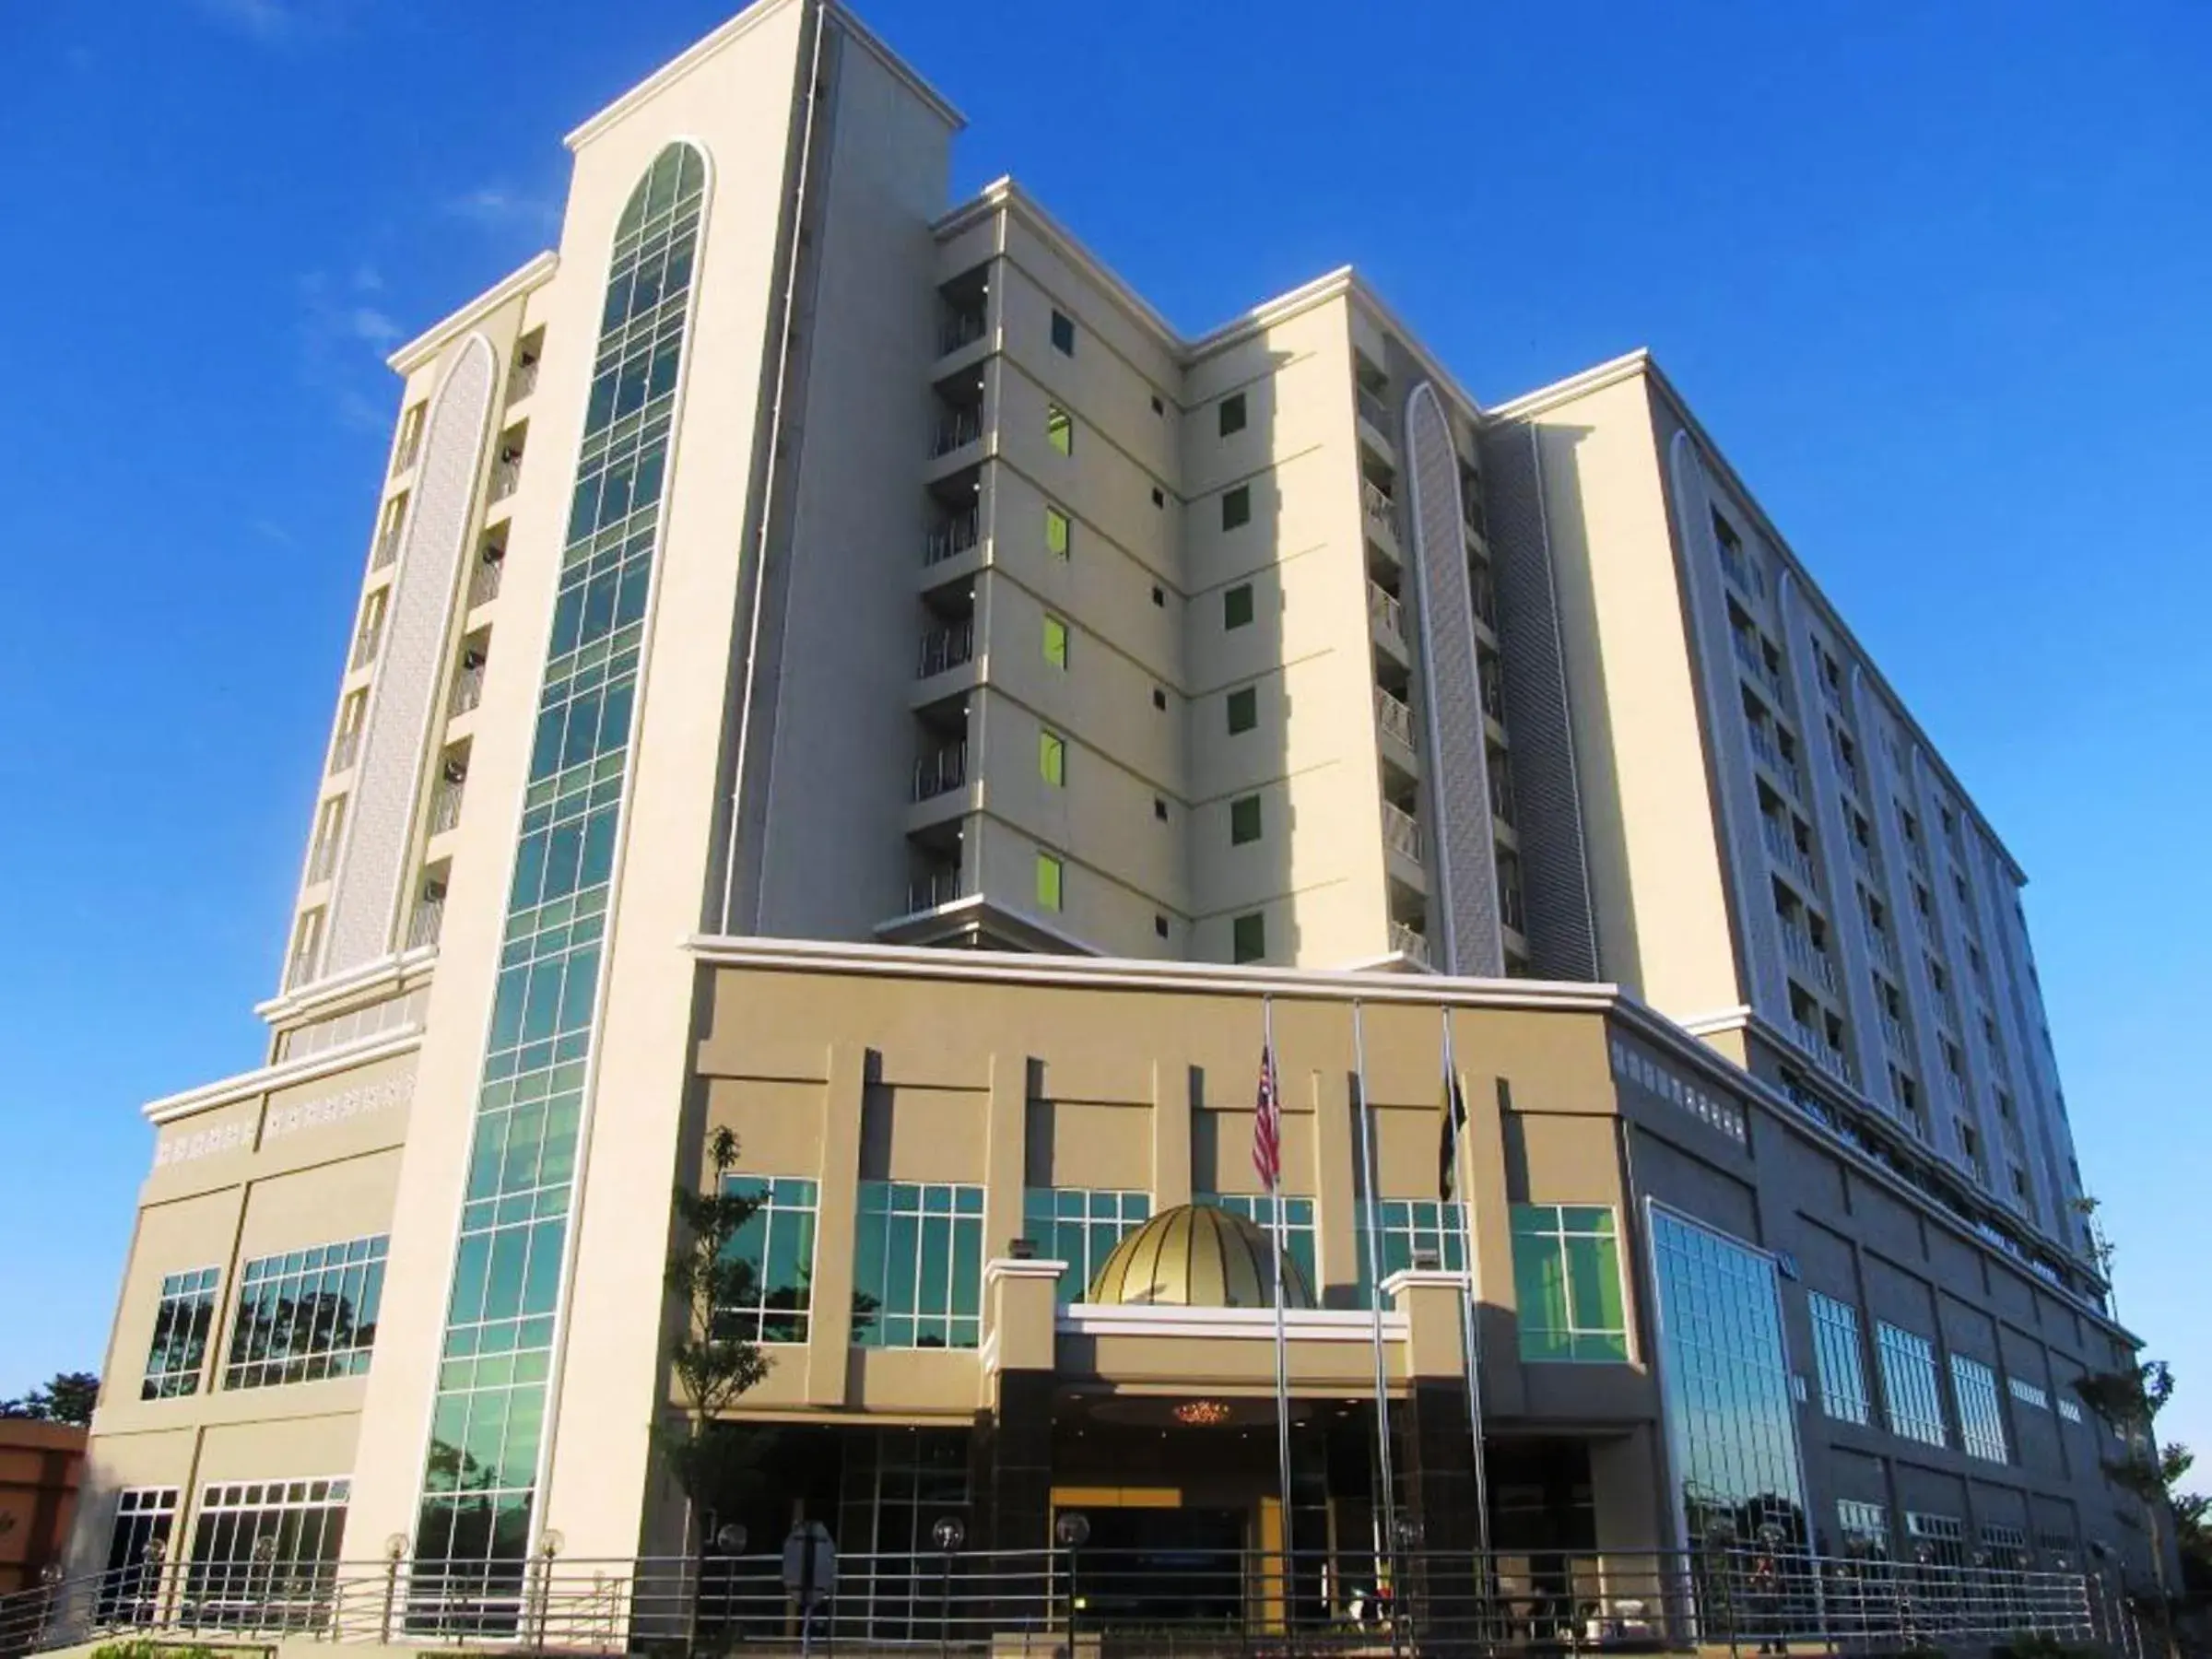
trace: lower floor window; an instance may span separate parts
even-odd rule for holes
[[[1056,1285],[1056,1300],[1063,1304],[1084,1301],[1090,1282],[1122,1237],[1149,1218],[1151,1201],[1148,1191],[1072,1188],[1030,1188],[1024,1194],[1024,1232],[1045,1258],[1068,1264]]]
[[[150,1621],[156,1610],[162,1561],[168,1552],[180,1495],[175,1488],[138,1488],[120,1491],[106,1566],[95,1608],[96,1621],[105,1624],[132,1624]]]
[[[1887,1512],[1881,1504],[1863,1500],[1844,1499],[1837,1501],[1839,1529],[1845,1553],[1880,1559],[1889,1556],[1889,1528]]]
[[[1521,1357],[1529,1361],[1622,1361],[1628,1359],[1628,1341],[1615,1215],[1607,1206],[1514,1204],[1510,1210]]]
[[[1359,1217],[1356,1242],[1360,1306],[1372,1306],[1377,1285],[1423,1259],[1450,1272],[1465,1271],[1465,1219],[1459,1204],[1426,1200],[1383,1199],[1374,1204],[1372,1223],[1364,1206]],[[1377,1277],[1371,1277],[1369,1237],[1371,1230],[1374,1239]]]
[[[344,1532],[350,1481],[343,1477],[214,1484],[205,1488],[194,1528],[191,1556],[183,1580],[183,1604],[194,1620],[208,1623],[267,1623],[272,1606],[304,1612],[326,1606],[333,1585]]]
[[[381,1235],[309,1248],[248,1261],[241,1271],[240,1300],[223,1382],[226,1388],[246,1388],[360,1374],[368,1369],[374,1341],[389,1240]]]
[[[1906,1534],[1915,1559],[1926,1564],[1948,1567],[1963,1567],[1967,1561],[1962,1524],[1958,1518],[1907,1511],[1905,1515]]]
[[[1311,1197],[1281,1196],[1283,1230],[1282,1246],[1318,1303],[1317,1252],[1313,1201]],[[1266,1194],[1204,1194],[1198,1200],[1252,1221],[1274,1239],[1277,1198]]]
[[[732,1241],[728,1252],[752,1270],[740,1304],[717,1310],[718,1335],[760,1343],[802,1344],[808,1340],[818,1188],[816,1181],[805,1178],[733,1175],[724,1182],[726,1194],[752,1199],[759,1206]]]
[[[853,1343],[861,1347],[975,1348],[980,1343],[982,1293],[983,1189],[980,1185],[868,1181],[860,1183],[854,1260]]]

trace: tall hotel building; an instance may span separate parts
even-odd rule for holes
[[[2019,1565],[2149,1555],[2070,1384],[2133,1359],[2084,1238],[2079,1180],[2010,854],[1671,384],[1641,353],[1486,410],[1349,267],[1186,339],[1010,181],[947,205],[956,112],[848,13],[822,0],[762,0],[577,128],[560,242],[394,355],[398,412],[260,1066],[147,1105],[156,1135],[95,1421],[76,1571],[161,1559],[177,1582],[249,1558],[516,1563],[544,1548],[594,1561],[680,1551],[694,1532],[653,1437],[674,1417],[671,1186],[705,1181],[708,1134],[735,1129],[767,1300],[743,1314],[773,1362],[737,1415],[781,1427],[784,1458],[747,1512],[756,1541],[819,1518],[849,1553],[913,1548],[949,1508],[980,1545],[1030,1547],[1076,1503],[1110,1536],[1278,1540],[1263,1223],[1275,1218],[1247,1157],[1265,1018],[1281,1075],[1298,1543],[1361,1537],[1372,1513],[1371,1310],[1380,1297],[1398,1488],[1437,1547],[1488,1536],[1500,1549],[1669,1549],[1776,1522],[1806,1546]],[[1438,1199],[1440,1054],[1447,1030],[1466,1094],[1487,1483],[1469,1478],[1458,1208]]]

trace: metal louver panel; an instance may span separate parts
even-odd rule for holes
[[[1540,466],[1533,428],[1515,427],[1484,446],[1483,489],[1495,584],[1498,592],[1510,768],[1532,971],[1539,978],[1587,982],[1602,978],[1591,898],[1579,785],[1551,556],[1542,501]]]
[[[335,878],[332,913],[319,977],[328,977],[373,961],[392,951],[420,789],[428,771],[422,756],[436,698],[486,440],[495,382],[496,354],[482,335],[473,335],[462,346],[429,406],[415,502],[400,546],[362,740],[363,749]]]
[[[1426,763],[1433,823],[1433,854],[1429,865],[1441,901],[1430,923],[1442,922],[1441,965],[1447,973],[1502,976],[1504,962],[1484,719],[1456,453],[1441,402],[1432,384],[1423,382],[1408,396],[1405,418],[1421,652],[1420,678],[1426,711]]]

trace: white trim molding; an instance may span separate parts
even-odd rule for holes
[[[337,1045],[300,1059],[266,1065],[146,1103],[140,1109],[143,1117],[158,1125],[276,1090],[414,1051],[421,1044],[423,1027],[414,1024],[350,1043]]]

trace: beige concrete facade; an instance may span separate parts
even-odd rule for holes
[[[1290,1344],[1301,1400],[1353,1400],[1371,1362],[1352,1010],[1362,1011],[1380,1202],[1435,1201],[1444,1007],[1470,1098],[1483,1389],[1505,1477],[1570,1448],[1606,1547],[1679,1542],[1678,1468],[1659,1369],[1654,1253],[1680,1216],[1775,1280],[1799,1385],[1813,1368],[1804,1285],[2050,1395],[2127,1352],[2084,1254],[2070,1141],[2008,855],[1666,381],[1641,356],[1485,412],[1348,267],[1185,339],[1009,180],[947,203],[955,112],[834,4],[762,0],[579,128],[559,244],[400,351],[396,429],[262,1068],[147,1107],[158,1135],[107,1368],[76,1564],[115,1559],[125,1493],[184,1540],[220,1482],[344,1479],[345,1552],[417,1542],[442,1448],[497,1465],[518,1508],[503,1549],[557,1532],[575,1558],[677,1547],[687,1524],[652,1451],[667,1399],[669,1197],[718,1125],[738,1132],[746,1173],[812,1182],[810,1315],[745,1413],[832,1436],[893,1425],[994,1441],[990,1424],[1206,1394],[1241,1409],[1270,1388],[1267,1333],[1231,1311],[1067,1308],[1016,1246],[1041,1193],[1100,1193],[1149,1209],[1258,1196],[1248,1154],[1263,997],[1271,998],[1286,1104],[1287,1193],[1310,1204],[1314,1310]],[[2013,1406],[2002,1465],[1801,1409],[1795,1436],[1808,1533],[1833,1532],[1837,1498],[2126,1547],[2083,1426]],[[980,1226],[972,1346],[882,1342],[855,1324],[856,1237],[887,1188],[973,1191]],[[1621,1320],[1598,1359],[1523,1359],[1515,1216],[1610,1215]],[[316,1251],[378,1241],[374,1326],[336,1373],[272,1382],[241,1315],[247,1283],[323,1284]],[[534,1237],[507,1453],[440,1441],[441,1406],[483,1386],[459,1264],[501,1228]],[[575,486],[648,417],[607,405],[626,331],[667,324],[657,471],[635,514],[585,522]],[[1408,1403],[1464,1374],[1455,1276],[1420,1264],[1397,1276],[1384,1312],[1385,1369]],[[689,262],[649,308],[608,288],[665,161],[700,169]],[[598,888],[533,908],[546,815],[592,788],[609,803]],[[519,960],[565,963],[559,1042],[525,1065],[502,1031]],[[512,1177],[510,1083],[535,1065],[571,1113],[535,1146],[557,1176]],[[629,700],[579,762],[559,747],[573,685],[621,655]],[[577,597],[620,533],[643,596],[621,630]]]

